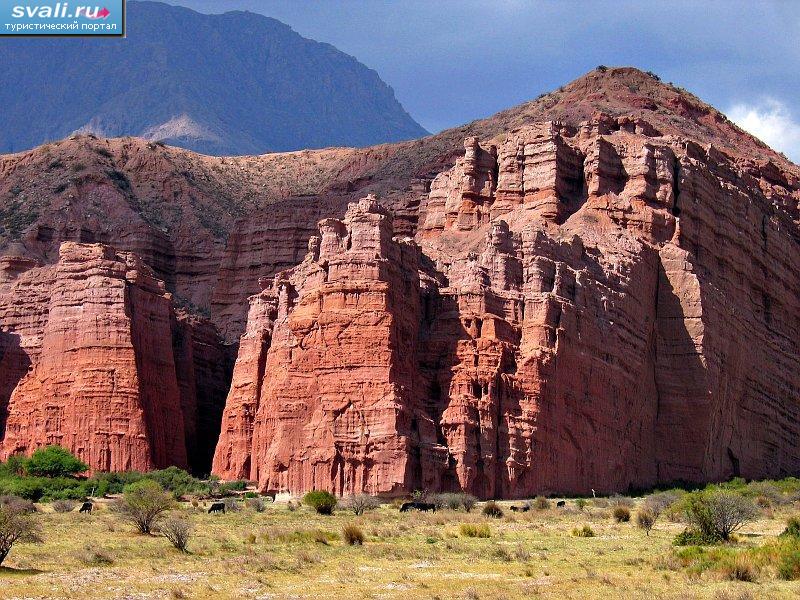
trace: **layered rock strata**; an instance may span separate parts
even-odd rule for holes
[[[171,465],[209,467],[210,451],[219,424],[206,422],[216,406],[217,415],[227,389],[219,389],[225,380],[213,372],[226,368],[215,332],[205,324],[177,316],[163,282],[133,253],[118,253],[106,245],[64,242],[57,265],[19,269],[6,264],[1,297],[5,299],[0,314],[4,342],[0,370],[3,385],[0,457],[27,452],[44,445],[59,444],[71,450],[96,471],[150,470]],[[207,378],[221,382],[208,386]]]
[[[557,122],[535,124],[490,142],[466,139],[465,156],[435,178],[421,209],[419,244],[392,237],[386,212],[370,198],[351,205],[344,220],[324,219],[303,263],[263,282],[264,289],[252,298],[214,463],[214,472],[225,478],[252,477],[263,490],[299,492],[322,487],[341,494],[360,492],[395,494],[416,489],[465,490],[483,497],[522,497],[545,492],[616,491],[674,481],[786,475],[800,471],[800,355],[797,348],[800,280],[796,208],[800,187],[796,177],[671,136],[664,136],[646,122],[599,114],[576,128]]]

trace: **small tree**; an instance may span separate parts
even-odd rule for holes
[[[161,518],[163,514],[174,507],[174,500],[158,483],[152,480],[144,479],[126,486],[122,497],[116,507],[124,519],[134,524],[138,531],[143,534],[150,535],[155,525]]]
[[[712,491],[687,494],[684,503],[684,513],[688,522],[708,539],[719,539],[727,541],[731,534],[756,517],[759,512],[753,501],[734,492],[723,490]]]
[[[460,494],[461,503],[466,513],[470,513],[477,503],[477,498],[471,494],[465,493]]]
[[[40,527],[33,514],[22,509],[17,505],[11,503],[0,505],[0,565],[5,559],[16,542],[27,542],[36,543],[41,542],[40,533]]]
[[[367,494],[356,494],[358,495],[349,496],[343,503],[344,507],[352,511],[357,516],[361,516],[364,512],[377,509],[380,505],[379,499]]]
[[[60,446],[55,445],[37,449],[28,460],[26,464],[26,470],[30,475],[46,477],[66,477],[85,472],[89,467],[72,454],[66,449]]]
[[[636,519],[638,527],[645,530],[648,536],[657,519],[657,515],[647,507],[643,506],[638,510]]]
[[[161,532],[171,543],[174,547],[182,552],[187,552],[187,546],[192,530],[191,526],[188,520],[180,516],[175,515],[168,518],[159,527]]]
[[[329,515],[333,514],[333,512],[337,504],[337,500],[335,496],[329,492],[325,491],[310,491],[303,498],[303,503],[315,509],[318,514]]]
[[[650,495],[646,498],[637,513],[637,525],[641,528],[645,530],[648,536],[661,514],[677,501],[679,497],[677,493],[671,492],[661,492]]]

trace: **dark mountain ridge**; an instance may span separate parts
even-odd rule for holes
[[[137,135],[209,154],[248,154],[342,145],[363,146],[420,137],[426,133],[398,103],[391,88],[373,71],[332,46],[303,38],[288,26],[270,17],[241,11],[210,15],[156,2],[128,2],[127,39],[60,38],[3,40],[0,76],[11,84],[0,89],[3,122],[0,128],[0,152],[18,151],[80,131],[105,136]]]

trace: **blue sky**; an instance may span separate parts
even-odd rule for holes
[[[758,1],[584,2],[521,0],[168,0],[202,12],[216,13],[239,9],[262,13],[287,23],[303,36],[332,44],[380,73],[412,116],[426,128],[434,132],[492,114],[552,90],[601,64],[635,66],[658,73],[663,79],[689,89],[798,163],[800,156],[800,1]]]

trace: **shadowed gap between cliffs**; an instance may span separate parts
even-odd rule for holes
[[[0,331],[0,441],[5,438],[8,413],[8,405],[12,392],[30,369],[31,363],[29,356],[21,346],[19,334]]]

